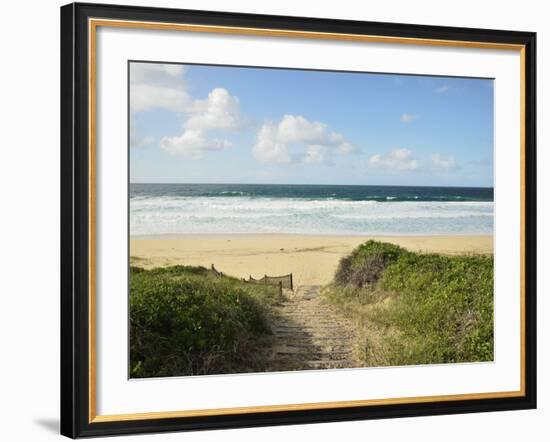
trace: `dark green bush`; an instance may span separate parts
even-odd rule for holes
[[[265,307],[262,302],[267,297],[277,296],[277,291],[270,287],[259,287],[245,284],[233,278],[216,278],[206,269],[199,267],[176,266],[149,270],[132,268],[130,280],[130,368],[132,377],[152,377],[249,371],[254,347],[262,336],[269,334]]]
[[[370,240],[359,246],[349,255],[341,259],[335,275],[335,282],[340,286],[351,285],[358,288],[366,286],[373,286],[378,280],[387,266],[391,263],[396,261],[406,251],[400,247],[392,244]]]

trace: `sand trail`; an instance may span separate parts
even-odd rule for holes
[[[316,285],[298,286],[294,293],[289,291],[286,294],[286,300],[277,307],[271,328],[274,335],[273,351],[272,356],[274,365],[280,370],[296,370],[342,368],[347,368],[360,366],[354,355],[353,344],[354,340],[352,324],[332,307],[321,300],[320,293],[321,286]]]

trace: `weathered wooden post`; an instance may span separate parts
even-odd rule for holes
[[[293,292],[293,275],[294,274],[290,273],[290,288]]]
[[[279,290],[281,296],[283,292],[282,289],[282,281],[279,281]]]

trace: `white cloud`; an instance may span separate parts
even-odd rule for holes
[[[142,112],[157,108],[164,109],[174,112],[184,112],[190,107],[191,100],[187,93],[183,90],[167,87],[145,84],[136,84],[130,86],[130,104],[132,112]]]
[[[196,159],[201,157],[204,151],[212,151],[225,149],[231,147],[232,143],[228,140],[210,139],[207,138],[204,130],[197,130],[191,129],[185,131],[179,136],[162,138],[160,144],[163,149],[174,155],[181,155]]]
[[[442,157],[440,154],[433,154],[432,157],[432,164],[436,169],[445,170],[449,171],[457,169],[458,165],[455,160],[454,156],[450,156],[447,158]]]
[[[189,130],[228,129],[235,129],[243,125],[244,122],[240,114],[240,107],[238,97],[232,96],[225,88],[215,88],[209,94],[206,100],[195,100],[191,110],[192,115],[186,122],[184,127]]]
[[[278,140],[278,127],[274,124],[270,122],[263,125],[260,129],[257,136],[257,141],[253,149],[253,154],[256,160],[266,163],[286,163],[290,162],[291,158],[286,144]]]
[[[132,113],[148,111],[154,109],[161,109],[184,114],[183,132],[179,135],[170,137],[166,136],[160,139],[160,147],[172,154],[182,155],[192,158],[200,158],[203,152],[230,148],[232,144],[228,139],[211,138],[209,132],[215,130],[234,130],[240,128],[244,123],[240,110],[239,100],[223,88],[216,88],[210,91],[206,99],[195,99],[187,92],[184,79],[185,67],[176,64],[142,63],[130,63],[130,103]]]
[[[417,117],[417,116],[411,114],[405,113],[401,115],[400,120],[401,122],[406,123],[410,122],[418,118]]]
[[[449,86],[445,85],[442,85],[435,89],[435,92],[438,93],[445,93],[449,91]]]
[[[134,83],[152,82],[159,83],[164,83],[171,78],[176,79],[180,78],[185,70],[185,66],[177,64],[132,62],[130,66],[130,81]]]
[[[161,147],[172,154],[186,156],[192,158],[201,158],[203,151],[212,151],[225,149],[231,147],[232,143],[225,139],[212,139],[208,137],[208,132],[212,130],[234,130],[239,128],[244,124],[244,120],[241,116],[238,98],[232,95],[224,88],[214,88],[205,100],[195,100],[188,111],[190,115],[183,125],[184,130],[181,135],[172,137],[163,137],[160,143]]]
[[[146,146],[150,144],[154,141],[152,137],[150,136],[142,136],[137,133],[133,130],[131,130],[130,135],[130,148],[138,148]]]
[[[355,151],[356,147],[345,139],[343,135],[330,130],[327,125],[316,121],[312,122],[302,116],[286,115],[277,123],[269,122],[264,124],[258,132],[257,141],[253,148],[253,155],[257,161],[265,163],[287,163],[295,159],[311,164],[330,163],[333,153],[346,155]]]
[[[129,140],[130,148],[139,148],[144,147],[150,144],[154,141],[153,137],[149,136],[143,136],[137,128],[138,123],[133,117],[130,122],[130,129]]]
[[[192,100],[186,91],[183,79],[184,68],[180,65],[145,63],[130,63],[130,106],[132,112],[141,112],[151,110],[157,108],[164,109],[175,112],[183,112],[189,109],[192,104]]]
[[[309,145],[306,149],[303,160],[305,163],[312,164],[321,164],[325,162],[330,163],[332,162],[330,156],[329,150],[327,146],[319,145]]]
[[[411,151],[405,148],[398,149],[395,149],[386,154],[376,154],[371,157],[369,162],[371,167],[378,167],[387,169],[391,169],[399,171],[410,171],[418,169],[419,165],[417,160],[414,157]]]

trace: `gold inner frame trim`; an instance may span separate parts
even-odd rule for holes
[[[525,81],[525,46],[520,44],[507,44],[499,43],[384,36],[271,29],[172,23],[146,22],[89,18],[88,23],[89,49],[89,76],[88,80],[89,92],[89,240],[89,396],[89,423],[124,421],[241,414],[357,407],[451,401],[491,399],[521,397],[525,396],[525,259],[525,124],[525,102],[526,98]],[[96,215],[96,41],[97,27],[127,28],[151,30],[178,31],[256,36],[315,39],[361,42],[395,44],[505,50],[518,51],[520,55],[520,177],[521,218],[520,236],[520,389],[516,391],[494,392],[361,400],[221,408],[104,415],[96,415]]]

